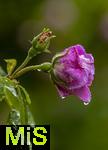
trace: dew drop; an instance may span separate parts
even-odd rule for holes
[[[88,102],[84,102],[84,105],[88,105],[90,103]]]
[[[61,98],[64,99],[66,98],[62,96]]]

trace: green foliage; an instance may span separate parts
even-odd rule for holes
[[[26,88],[24,88],[20,85],[19,84],[16,80],[11,80],[7,77],[0,76],[0,100],[3,100],[4,99],[10,108],[10,111],[8,120],[8,124],[14,124],[12,125],[17,124],[15,125],[20,124],[30,124],[31,121],[31,124],[34,124],[33,117],[31,113],[28,105],[32,103],[31,102],[29,95],[25,89]]]
[[[28,93],[23,86],[22,87],[16,79],[16,78],[29,71],[36,70],[47,72],[49,72],[51,68],[51,63],[47,62],[39,65],[30,66],[26,67],[26,66],[31,59],[32,58],[38,54],[45,52],[49,52],[48,47],[49,49],[50,39],[51,39],[54,37],[55,37],[49,29],[43,29],[43,31],[38,35],[34,37],[31,43],[32,45],[28,52],[28,54],[26,58],[20,66],[15,70],[14,70],[16,66],[17,62],[16,59],[5,59],[5,61],[7,64],[7,75],[2,68],[1,66],[0,69],[0,101],[5,100],[5,101],[8,105],[10,109],[9,115],[8,119],[7,124],[14,125],[29,125],[33,126],[35,123],[31,112],[29,106],[31,103],[31,101]]]
[[[13,87],[8,86],[4,86],[4,95],[7,102],[11,109],[13,109],[13,108],[17,110],[19,110],[20,106],[19,105],[19,99],[18,101],[19,97],[17,93],[15,88]]]
[[[20,118],[20,112],[14,109],[12,109],[9,113],[7,124],[10,125],[21,125]]]
[[[31,101],[29,95],[25,89],[25,88],[20,85],[19,86],[21,91],[23,95],[23,97],[29,105],[30,103],[31,105]]]
[[[15,68],[17,63],[16,59],[5,59],[5,61],[7,64],[7,71],[9,75],[12,73]]]
[[[15,88],[15,82],[12,81],[6,77],[4,77],[0,76],[0,100],[3,100],[5,97],[5,93],[4,95],[5,91],[4,89],[7,87],[10,89],[13,90],[13,91],[12,91],[14,95],[15,93],[15,92],[13,89],[14,86]]]
[[[6,74],[2,67],[0,65],[0,76],[6,76]]]
[[[31,112],[29,106],[31,103],[31,101],[28,93],[23,86],[22,87],[16,79],[18,77],[29,71],[36,70],[41,71],[48,72],[51,70],[52,64],[48,62],[43,63],[43,64],[31,66],[26,66],[31,59],[38,54],[42,53],[44,52],[49,53],[49,50],[48,50],[51,38],[56,37],[52,35],[52,31],[51,31],[48,29],[44,29],[40,34],[33,38],[32,42],[31,43],[32,45],[28,52],[28,54],[26,58],[20,66],[15,70],[14,70],[16,66],[17,62],[16,59],[5,59],[5,61],[7,64],[7,75],[2,68],[1,66],[0,69],[0,101],[5,100],[10,109],[7,122],[8,125],[14,125],[15,128],[17,128],[16,124],[17,125],[27,125],[34,126],[35,124],[35,122]],[[29,150],[32,150],[32,145],[30,142]]]

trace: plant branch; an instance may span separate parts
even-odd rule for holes
[[[12,79],[17,78],[30,71],[32,71],[37,70],[46,72],[50,71],[51,67],[51,63],[47,62],[44,63],[39,65],[35,65],[26,67],[12,75],[12,76],[9,77]]]
[[[15,71],[12,75],[13,76],[23,68],[25,67],[30,60],[31,59],[28,54],[27,56],[23,62]]]

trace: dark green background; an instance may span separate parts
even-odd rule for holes
[[[50,124],[51,128],[51,150],[108,150],[108,0],[49,0],[0,0],[0,64],[6,67],[6,65],[3,60],[5,58],[16,58],[19,65],[23,60],[27,54],[27,50],[30,46],[28,41],[32,39],[34,35],[38,34],[44,27],[49,27],[54,33],[57,37],[52,40],[50,48],[52,52],[50,56],[46,54],[39,55],[30,62],[30,64],[38,64],[45,61],[51,60],[52,56],[57,52],[62,50],[66,47],[79,43],[83,45],[88,52],[92,53],[95,59],[95,63],[96,73],[92,88],[91,87],[92,95],[92,100],[90,104],[86,107],[77,97],[71,96],[63,100],[60,99],[55,88],[49,78],[47,74],[39,72],[32,72],[25,75],[19,79],[20,83],[26,88],[30,95],[32,102],[31,109],[35,117],[36,124]],[[5,101],[0,104],[0,120],[2,125],[6,119],[9,108],[5,105]]]

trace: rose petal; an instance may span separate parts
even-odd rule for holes
[[[76,50],[77,50],[78,54],[80,55],[84,55],[85,54],[85,50],[83,46],[78,44],[72,47]]]
[[[92,54],[85,54],[85,57],[89,59],[90,61],[90,63],[94,63],[94,56],[93,58]]]
[[[89,89],[89,85],[90,87],[94,78],[95,70],[94,63],[94,59],[92,55],[93,54],[87,54],[83,46],[78,44],[79,45],[72,46],[64,50],[65,55],[61,55],[63,56],[58,58],[57,61],[54,66],[53,72],[56,77],[55,84],[56,82],[56,87],[61,97],[65,97],[69,95],[73,95],[73,94],[77,96],[83,101],[87,103],[90,102],[91,98],[91,94]]]
[[[91,97],[91,93],[88,87],[86,86],[83,87],[79,89],[75,89],[73,92],[73,94],[77,96],[83,101],[88,103],[89,101],[90,103]]]
[[[76,52],[73,46],[72,46],[68,48],[63,51],[66,52],[68,51],[68,53],[60,59],[61,64],[62,63],[67,63],[68,61],[68,63],[77,61],[76,60]]]
[[[90,86],[91,86],[93,79],[94,81],[94,76],[91,74],[88,75],[88,80],[87,85]]]
[[[86,85],[88,81],[88,76],[87,72],[83,69],[79,68],[76,69],[72,68],[67,68],[69,69],[65,70],[65,74],[67,74],[68,84],[68,88],[72,90],[74,89],[78,89]]]
[[[61,98],[65,98],[65,97],[69,96],[69,94],[68,90],[58,85],[56,85],[57,90]]]

